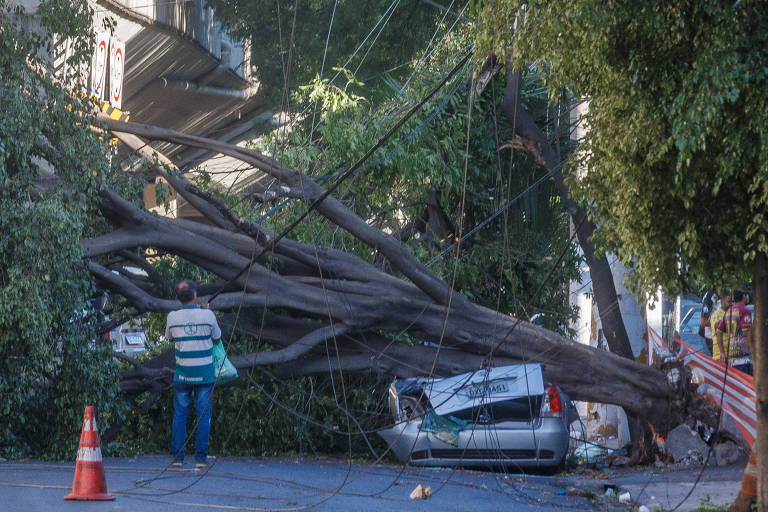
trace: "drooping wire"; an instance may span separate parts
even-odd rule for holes
[[[319,77],[319,80],[322,81],[326,59],[328,47],[333,26],[338,2],[338,0],[335,0],[332,12],[325,44]],[[315,127],[315,120],[318,100],[316,100],[313,105],[313,111],[311,123],[311,127],[309,137],[309,144],[312,144]]]

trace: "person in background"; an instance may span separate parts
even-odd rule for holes
[[[727,310],[731,304],[731,294],[725,291],[721,291],[719,294],[720,298],[720,305],[710,316],[710,327],[713,339],[712,356],[714,360],[725,362],[725,351],[720,347],[724,347],[723,335],[723,331],[718,331],[716,327],[723,318]]]
[[[187,419],[190,405],[194,396],[197,423],[195,460],[197,469],[209,467],[211,462],[207,454],[209,442],[212,399],[212,392],[215,381],[213,357],[213,344],[220,343],[221,331],[214,313],[207,309],[201,309],[197,304],[197,297],[195,283],[185,279],[176,286],[176,295],[182,305],[181,309],[169,313],[167,317],[165,337],[175,343],[176,365],[174,376],[174,415],[172,427],[172,452],[174,459],[172,465],[179,467],[184,463]]]
[[[714,292],[707,292],[703,295],[700,316],[700,324],[698,334],[704,338],[710,354],[713,354],[713,335],[710,318],[713,311],[716,297],[715,297]]]
[[[749,375],[753,374],[751,355],[752,315],[746,306],[749,302],[749,295],[739,288],[733,291],[733,302],[726,312],[723,318],[716,326],[717,330],[723,333],[721,337],[724,344],[719,348],[725,355],[725,363]]]

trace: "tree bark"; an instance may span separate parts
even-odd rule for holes
[[[755,258],[754,277],[755,320],[753,325],[752,340],[752,353],[756,396],[757,432],[753,451],[756,456],[756,462],[758,474],[757,481],[757,500],[764,510],[768,510],[768,256],[764,252],[758,251]]]
[[[513,70],[508,62],[507,69],[507,84],[502,102],[502,109],[515,130],[513,145],[529,154],[537,163],[549,171],[561,198],[577,229],[577,236],[590,272],[594,294],[604,334],[611,352],[630,359],[634,358],[628,336],[622,318],[612,273],[607,258],[604,254],[596,254],[592,239],[596,226],[587,216],[587,212],[573,200],[560,169],[562,165],[547,138],[519,101],[519,87],[520,73]]]

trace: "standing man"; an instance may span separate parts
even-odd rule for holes
[[[746,307],[749,301],[749,295],[742,290],[736,289],[733,293],[733,303],[717,326],[717,329],[723,333],[722,338],[725,346],[720,347],[726,355],[725,359],[727,364],[749,375],[753,374],[751,355],[752,317],[751,313]]]
[[[189,407],[194,397],[197,423],[195,459],[197,468],[204,468],[210,465],[207,454],[209,440],[213,385],[215,381],[213,358],[213,343],[220,343],[221,331],[213,312],[207,309],[202,309],[196,304],[197,298],[195,283],[189,280],[185,280],[176,285],[175,293],[182,305],[181,309],[168,313],[165,334],[166,339],[174,341],[175,347],[176,364],[174,378],[174,416],[172,428],[172,453],[174,458],[173,465],[178,467],[182,466],[185,454],[186,429]]]
[[[712,354],[712,358],[715,360],[725,362],[724,338],[723,340],[724,333],[717,330],[717,325],[721,322],[724,317],[726,312],[731,305],[731,297],[729,293],[725,291],[720,291],[720,307],[712,313],[710,322],[713,341]]]
[[[705,293],[702,299],[702,304],[700,314],[700,324],[698,334],[705,339],[705,343],[711,354],[713,354],[713,332],[711,328],[711,314],[712,314],[715,302],[715,296],[714,292],[705,292]]]

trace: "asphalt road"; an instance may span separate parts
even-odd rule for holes
[[[134,458],[108,458],[104,460],[108,490],[116,499],[110,502],[74,502],[61,499],[70,492],[75,462],[50,462],[32,461],[0,463],[0,510],[9,512],[138,510],[142,512],[197,511],[280,511],[310,510],[335,512],[350,510],[370,512],[398,510],[427,511],[522,511],[545,510],[572,511],[623,510],[631,506],[603,496],[606,486],[618,485],[620,493],[628,489],[636,505],[645,504],[671,509],[691,487],[698,472],[693,470],[663,471],[644,469],[588,471],[552,476],[510,474],[430,468],[417,468],[330,459],[260,458],[220,458],[207,472],[195,470],[189,462],[183,469],[169,468],[170,458],[165,456],[142,456]],[[709,495],[714,503],[727,503],[738,493],[742,466],[708,469],[692,497],[679,510],[689,510],[699,505],[702,498]],[[418,484],[431,486],[432,498],[412,501],[408,496]]]

